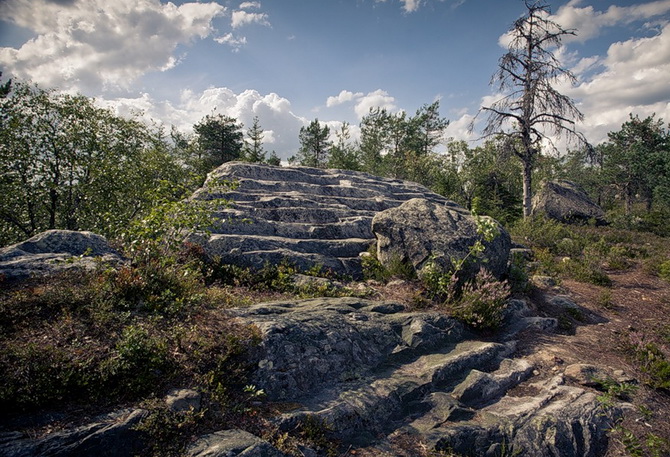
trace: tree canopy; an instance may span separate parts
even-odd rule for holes
[[[176,188],[189,179],[188,171],[180,164],[158,132],[136,120],[118,117],[109,110],[97,107],[92,100],[83,96],[63,94],[23,82],[13,82],[11,91],[7,97],[0,99],[0,193],[0,245],[26,238],[46,229],[92,230],[105,235],[110,235],[147,207],[150,193],[164,180]]]

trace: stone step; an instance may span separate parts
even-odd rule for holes
[[[325,256],[342,257],[356,257],[370,247],[370,240],[355,238],[330,240],[308,239],[299,239],[279,237],[229,234],[212,234],[207,249],[210,255],[223,257],[227,255],[231,255],[261,251],[288,250],[298,253],[317,254]]]
[[[313,194],[308,195],[295,192],[287,192],[274,194],[271,196],[264,192],[252,192],[254,191],[240,192],[236,191],[223,194],[221,195],[232,202],[233,207],[322,207],[339,206],[357,210],[369,211],[374,213],[398,206],[404,202],[404,199],[394,198],[390,196],[376,196],[368,198],[358,198],[339,196],[325,196]]]
[[[611,425],[611,418],[621,414],[617,407],[606,414],[594,393],[580,388],[564,385],[564,377],[560,375],[547,380],[525,383],[523,391],[528,393],[518,396],[506,395],[496,402],[481,409],[471,409],[469,415],[460,413],[460,417],[448,417],[442,422],[435,421],[432,427],[427,423],[420,429],[414,429],[428,448],[436,452],[449,450],[458,453],[466,453],[473,449],[485,450],[481,455],[499,455],[504,446],[509,455],[538,456],[593,457],[601,455],[605,448],[603,440],[606,431]]]
[[[367,243],[372,245],[371,217],[365,216],[357,216],[345,218],[338,222],[325,224],[315,224],[292,222],[281,222],[250,217],[245,213],[234,210],[217,213],[218,219],[226,221],[212,228],[211,232],[215,234],[229,234],[279,237],[293,239],[337,240],[357,238],[371,240]]]
[[[420,356],[412,362],[394,367],[386,365],[365,379],[339,384],[306,398],[295,400],[303,406],[297,410],[283,415],[278,421],[282,428],[289,429],[307,416],[316,417],[328,424],[338,437],[358,443],[393,429],[395,422],[406,420],[406,415],[413,413],[417,406],[426,395],[454,384],[461,380],[464,374],[476,367],[483,368],[495,365],[507,347],[501,344],[476,341],[465,341],[451,348]]]

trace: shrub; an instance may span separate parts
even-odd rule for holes
[[[130,325],[124,329],[122,334],[115,346],[114,355],[102,364],[101,368],[103,377],[108,379],[108,382],[116,388],[122,396],[134,397],[154,390],[161,380],[169,377],[167,372],[172,369],[174,364],[169,354],[166,340],[160,336],[152,335],[143,327],[139,325]]]
[[[488,331],[496,330],[501,325],[504,311],[510,291],[508,284],[497,280],[490,272],[482,268],[472,281],[467,282],[462,289],[458,301],[453,307],[452,315],[456,317],[477,330]]]
[[[533,248],[546,248],[555,254],[560,254],[557,250],[557,246],[563,239],[575,239],[576,235],[566,226],[558,222],[542,217],[535,217],[533,218],[526,218],[519,221],[511,227],[510,232],[513,238],[526,245]]]
[[[670,282],[670,260],[666,260],[658,265],[658,276],[662,279],[666,281]]]

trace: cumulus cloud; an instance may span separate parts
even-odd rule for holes
[[[331,96],[327,98],[326,106],[331,107],[339,105],[353,100],[356,98],[362,97],[364,94],[360,92],[356,93],[350,92],[352,91],[343,90],[336,96]]]
[[[98,91],[102,88],[127,88],[139,77],[148,72],[168,70],[180,62],[175,52],[178,45],[208,37],[213,31],[212,20],[226,11],[224,7],[215,2],[203,3],[185,3],[179,6],[169,3],[163,4],[158,0],[74,0],[67,3],[44,0],[3,0],[0,4],[0,13],[4,19],[34,31],[37,36],[17,48],[0,48],[0,64],[12,75],[52,87],[71,88],[83,91]]]
[[[575,87],[565,88],[563,92],[580,102],[580,109],[585,115],[585,127],[592,132],[586,136],[595,143],[604,140],[608,131],[617,130],[627,119],[629,113],[645,116],[655,113],[666,120],[670,119],[670,82],[667,76],[670,72],[670,24],[667,24],[656,37],[636,38],[612,44],[603,58],[592,57],[586,63],[595,62],[602,66],[602,70],[581,82]]]
[[[395,103],[395,98],[382,89],[378,89],[367,94],[360,92],[355,93],[347,90],[343,90],[336,96],[329,96],[326,102],[326,106],[330,108],[346,103],[352,102],[354,106],[354,113],[359,120],[368,114],[370,109],[377,108],[387,109],[389,111],[394,111],[398,109]]]
[[[358,118],[361,119],[369,113],[370,109],[379,107],[380,108],[392,111],[396,110],[397,106],[395,104],[395,98],[391,96],[385,91],[378,89],[378,90],[371,92],[366,95],[358,97],[356,103],[354,110]]]
[[[219,43],[228,45],[232,47],[234,52],[239,52],[240,48],[247,44],[247,38],[244,36],[236,36],[232,33],[228,33],[220,37],[215,38],[214,40]]]
[[[213,112],[232,117],[243,123],[246,129],[252,125],[254,116],[258,116],[261,127],[264,131],[264,142],[268,151],[275,150],[281,159],[286,159],[296,153],[298,146],[298,136],[300,128],[307,124],[307,119],[293,114],[290,101],[274,93],[264,95],[254,90],[246,90],[238,94],[226,87],[213,87],[200,92],[182,89],[178,103],[154,100],[146,93],[136,98],[122,98],[111,100],[101,100],[100,103],[115,110],[118,115],[125,115],[140,112],[146,120],[160,119],[167,125],[173,125],[183,132],[191,132],[194,124]]]
[[[549,18],[567,29],[575,29],[579,33],[574,37],[566,37],[565,43],[573,40],[583,42],[599,35],[602,28],[622,24],[628,24],[639,21],[644,21],[667,15],[670,11],[670,0],[660,0],[623,7],[612,5],[605,11],[597,11],[591,6],[580,7],[582,0],[572,0],[565,5],[561,6],[558,11]]]
[[[246,25],[255,24],[270,26],[270,22],[266,13],[256,12],[248,12],[247,9],[260,9],[262,3],[258,2],[244,2],[239,5],[239,9],[233,12],[232,15],[231,26],[235,29]]]

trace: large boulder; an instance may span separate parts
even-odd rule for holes
[[[422,198],[437,204],[444,204],[448,200],[416,183],[379,177],[355,171],[301,167],[277,167],[260,164],[229,162],[210,173],[203,187],[194,193],[193,199],[225,198],[231,202],[231,207],[220,211],[216,215],[222,223],[216,224],[208,238],[201,241],[209,255],[220,257],[223,262],[258,268],[268,263],[276,264],[286,259],[304,271],[318,265],[329,269],[338,274],[361,278],[362,270],[359,254],[367,250],[375,239],[371,229],[372,218],[379,212],[398,206],[411,198]],[[222,189],[221,182],[234,182],[238,185],[233,189]]]
[[[381,263],[387,266],[399,261],[410,263],[420,276],[430,261],[446,271],[452,269],[455,261],[462,259],[469,255],[470,249],[481,237],[477,232],[477,221],[470,212],[453,202],[437,202],[416,198],[408,201],[397,207],[379,213],[373,218],[372,229],[377,239],[377,255]],[[492,242],[484,242],[485,249],[481,258],[470,256],[465,268],[465,273],[473,274],[482,265],[499,278],[506,273],[511,242],[509,235],[501,225],[489,218],[495,225],[499,234]]]
[[[87,231],[47,230],[25,241],[0,249],[0,278],[7,280],[19,280],[39,276],[46,276],[67,270],[78,269],[90,270],[96,268],[98,260],[110,263],[117,263],[121,261],[119,254],[111,247],[103,236]]]
[[[604,212],[600,207],[589,198],[587,194],[574,183],[566,180],[559,180],[545,182],[540,190],[532,199],[532,214],[537,215],[544,215],[549,218],[565,223],[585,223],[592,219],[596,221],[596,224],[603,225],[607,223]]]

